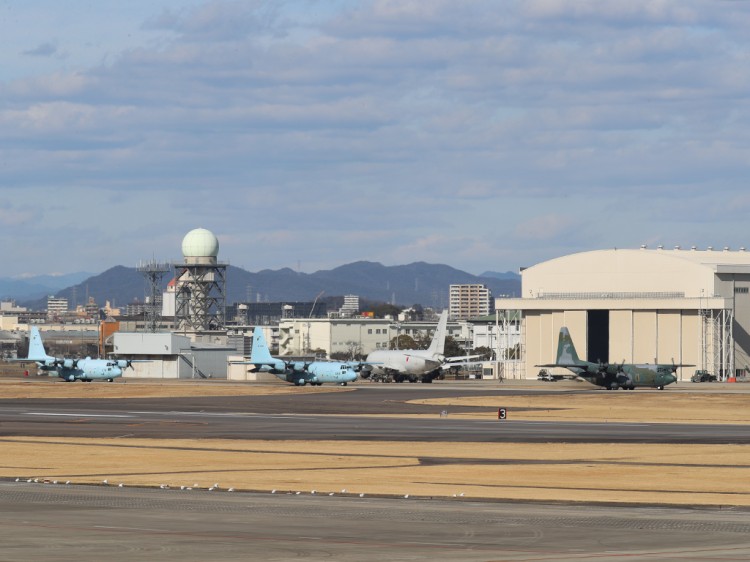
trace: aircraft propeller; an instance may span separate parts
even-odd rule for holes
[[[124,370],[125,369],[129,368],[133,369],[134,368],[132,364],[134,360],[128,359],[122,360],[116,359],[112,361],[111,365],[119,367]]]
[[[58,366],[61,366],[68,369],[73,369],[77,368],[77,366],[79,359],[63,358],[65,359],[56,359],[54,363]]]

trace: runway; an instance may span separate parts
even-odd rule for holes
[[[698,424],[533,421],[513,420],[513,409],[508,410],[508,419],[500,421],[488,408],[424,406],[406,403],[406,400],[477,394],[475,390],[424,388],[409,386],[399,388],[365,387],[338,393],[232,397],[104,400],[66,399],[0,400],[0,436],[203,438],[285,440],[291,439],[322,440],[444,441],[484,442],[649,443],[750,444],[750,425]],[[454,415],[463,412],[484,412],[487,419],[455,419]],[[486,391],[482,394],[496,394],[498,407],[503,407],[504,391]],[[419,418],[377,417],[422,414]]]
[[[451,501],[420,501],[373,498],[243,494],[239,493],[28,484],[0,483],[0,540],[4,559],[15,560],[164,560],[289,560],[293,559],[354,561],[407,560],[518,561],[613,560],[643,561],[688,560],[745,560],[750,558],[750,520],[745,510],[705,510]]]

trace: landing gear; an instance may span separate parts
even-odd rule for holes
[[[306,382],[306,380],[304,379],[298,379],[295,383],[296,386],[305,386]]]
[[[662,385],[660,385],[656,387],[658,388],[656,389],[660,390],[664,390],[665,387]]]

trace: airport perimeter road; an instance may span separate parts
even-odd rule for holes
[[[750,519],[746,511],[524,504],[435,500],[243,494],[220,492],[48,485],[0,482],[0,559],[17,561],[140,560],[190,561],[219,560],[331,560],[364,562],[385,560],[540,561],[586,561],[750,560]]]
[[[0,406],[0,436],[200,438],[290,440],[379,440],[384,441],[551,442],[584,443],[588,442],[635,443],[750,444],[750,426],[715,424],[611,423],[504,420],[467,420],[436,416],[431,418],[401,418],[300,414],[271,414],[248,411],[221,411],[221,407],[204,410],[187,409],[180,399],[160,399],[160,409],[148,410],[134,409],[129,400],[109,401],[109,408],[102,407],[101,402],[61,400],[51,400],[27,405],[24,400],[5,401]],[[338,399],[345,402],[347,394],[340,394]],[[206,398],[204,404],[219,399]]]

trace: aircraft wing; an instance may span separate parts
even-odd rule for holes
[[[564,368],[569,370],[579,375],[583,372],[589,372],[594,373],[597,371],[589,371],[587,365],[583,365],[571,363],[557,363],[553,364],[545,364],[535,365],[535,367],[546,368]]]
[[[440,370],[447,370],[453,367],[460,367],[464,366],[477,364],[477,361],[455,361],[451,362],[445,362],[440,364]]]
[[[359,372],[363,370],[368,371],[365,367],[373,365],[380,365],[384,362],[374,362],[360,361],[358,362],[354,361],[352,362],[345,362],[349,367],[356,372]]]
[[[485,356],[483,353],[478,355],[466,355],[450,357],[446,357],[444,360],[447,362],[466,362],[471,359],[481,358]]]
[[[249,365],[260,366],[269,366],[273,367],[277,365],[277,362],[248,361],[231,361],[228,363],[233,364]]]

